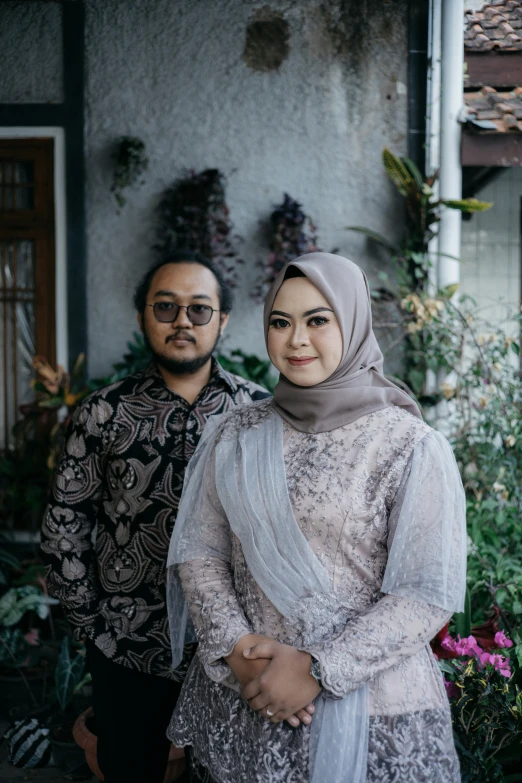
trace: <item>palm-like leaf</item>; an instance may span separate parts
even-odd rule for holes
[[[346,230],[352,230],[363,234],[384,246],[396,255],[399,254],[399,250],[392,242],[382,235],[377,232],[367,228],[358,226],[348,226]]]
[[[86,357],[84,353],[80,353],[76,359],[73,366],[71,373],[71,384],[72,388],[76,388],[81,381],[83,376],[86,364]]]
[[[425,182],[421,173],[414,161],[407,157],[404,157],[400,159],[404,165],[407,169],[414,181],[419,191],[422,192]]]
[[[397,188],[401,195],[407,196],[410,189],[414,181],[413,177],[401,159],[393,154],[386,146],[383,151],[383,164],[388,175]]]
[[[473,198],[466,198],[468,199],[452,200],[447,200],[441,199],[439,203],[449,208],[461,211],[466,213],[481,212],[488,210],[493,206],[493,202],[486,202]]]

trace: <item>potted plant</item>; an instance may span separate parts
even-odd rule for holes
[[[51,731],[51,743],[55,765],[65,772],[70,773],[79,769],[86,763],[83,751],[77,744],[73,735],[73,728],[78,715],[84,712],[89,700],[90,693],[86,687],[90,681],[90,675],[85,673],[85,649],[82,645],[72,648],[70,637],[66,636],[62,640],[60,651],[56,664],[54,675],[54,687],[49,702],[50,712],[46,722]]]
[[[6,717],[10,717],[13,709],[36,709],[44,703],[49,680],[49,673],[53,655],[52,646],[41,641],[41,632],[45,635],[47,626],[52,624],[49,606],[59,603],[47,595],[42,575],[43,566],[36,563],[23,564],[8,548],[0,548],[0,583],[2,590],[0,601],[0,686],[2,690],[2,708]]]

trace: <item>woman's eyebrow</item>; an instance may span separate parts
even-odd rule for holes
[[[307,317],[311,315],[319,312],[323,312],[325,311],[333,313],[334,312],[331,308],[323,307],[319,307],[314,309],[307,311],[303,313],[303,317]]]
[[[291,318],[292,316],[289,314],[285,312],[277,310],[273,310],[270,315],[271,318],[274,315],[278,315],[283,316],[287,318]]]

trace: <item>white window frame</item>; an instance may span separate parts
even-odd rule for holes
[[[55,313],[56,357],[57,363],[68,369],[67,277],[66,231],[65,139],[65,129],[60,127],[30,127],[0,127],[0,139],[52,138],[54,142],[54,172],[55,226]]]

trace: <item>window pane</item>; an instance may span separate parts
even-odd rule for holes
[[[30,209],[34,209],[34,190],[32,186],[26,187],[19,187],[21,186],[15,188],[14,194],[15,196],[15,209],[22,209],[26,210]]]
[[[0,203],[1,208],[7,210],[18,209],[23,210],[34,209],[34,163],[30,161],[3,161],[0,166],[0,187],[2,191],[2,197]]]
[[[35,353],[34,269],[35,248],[33,240],[0,240],[0,362],[2,381],[0,392],[0,448],[8,448],[13,445],[12,428],[19,417],[19,405],[31,399],[32,395],[30,383],[33,376],[32,359]]]
[[[17,288],[34,288],[34,241],[21,240],[16,243],[18,247],[17,252]]]
[[[14,182],[18,184],[30,184],[34,183],[34,166],[33,162],[23,161],[19,162],[13,162],[14,176]]]

